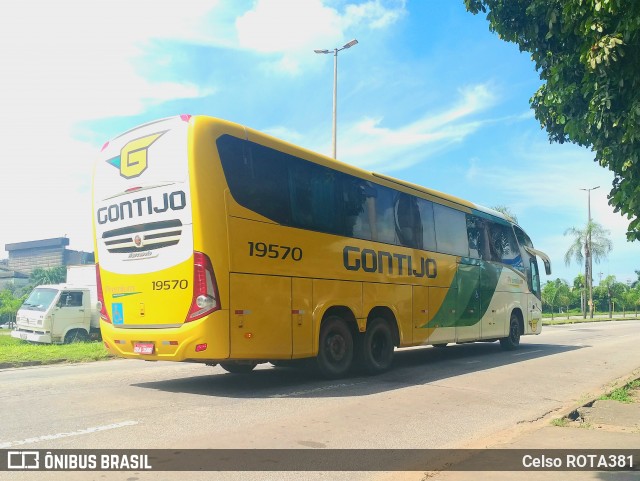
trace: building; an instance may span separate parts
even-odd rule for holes
[[[10,286],[22,287],[28,284],[29,280],[29,276],[26,274],[14,271],[9,269],[0,262],[0,291]]]
[[[5,245],[5,249],[9,254],[7,266],[9,270],[29,276],[35,268],[40,268],[46,269],[54,267],[81,264],[92,264],[96,261],[93,253],[71,250],[66,247],[69,245],[69,239],[65,237],[55,238],[15,243]]]

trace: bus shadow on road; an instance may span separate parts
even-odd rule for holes
[[[392,368],[383,374],[372,376],[364,375],[355,371],[350,377],[334,380],[323,379],[313,368],[277,368],[267,364],[259,365],[253,372],[246,374],[228,374],[219,367],[212,368],[211,375],[132,384],[136,387],[178,393],[183,393],[226,398],[310,398],[363,396],[415,386],[425,385],[453,377],[517,364],[536,359],[552,356],[587,347],[571,345],[521,344],[516,351],[503,351],[497,343],[475,343],[469,344],[452,345],[445,348],[429,347],[396,351]]]

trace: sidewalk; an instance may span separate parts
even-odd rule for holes
[[[515,435],[505,435],[502,441],[496,440],[474,448],[497,450],[508,449],[549,451],[549,456],[553,456],[552,450],[600,450],[630,449],[640,450],[640,384],[633,389],[629,389],[631,403],[608,399],[601,400],[595,399],[568,412],[544,417],[534,427]],[[517,471],[472,471],[400,472],[381,477],[386,481],[516,481],[640,481],[640,459],[634,458],[635,472],[609,471],[545,471],[533,468]],[[636,370],[630,377],[615,386],[623,387],[640,378],[640,371]],[[495,452],[487,453],[487,457],[494,456]]]

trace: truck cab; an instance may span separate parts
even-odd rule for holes
[[[35,288],[17,312],[16,321],[16,329],[10,333],[12,337],[28,341],[42,343],[68,343],[76,341],[86,341],[99,335],[99,326],[97,313],[95,305],[95,286],[77,286],[66,284],[56,285],[42,285]]]

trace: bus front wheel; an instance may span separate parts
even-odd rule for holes
[[[500,339],[500,343],[502,348],[509,351],[514,350],[517,348],[520,342],[520,335],[521,337],[519,318],[515,313],[511,313],[509,332],[508,336]]]
[[[368,374],[376,374],[386,371],[391,365],[394,353],[394,347],[391,329],[385,319],[377,318],[370,322],[365,333],[361,338],[361,343],[359,351],[360,363]]]
[[[341,318],[337,316],[329,316],[322,324],[320,332],[319,347],[317,359],[317,365],[323,375],[329,378],[338,378],[346,375],[351,367],[353,356],[353,350],[354,346],[352,333],[345,321]]]

